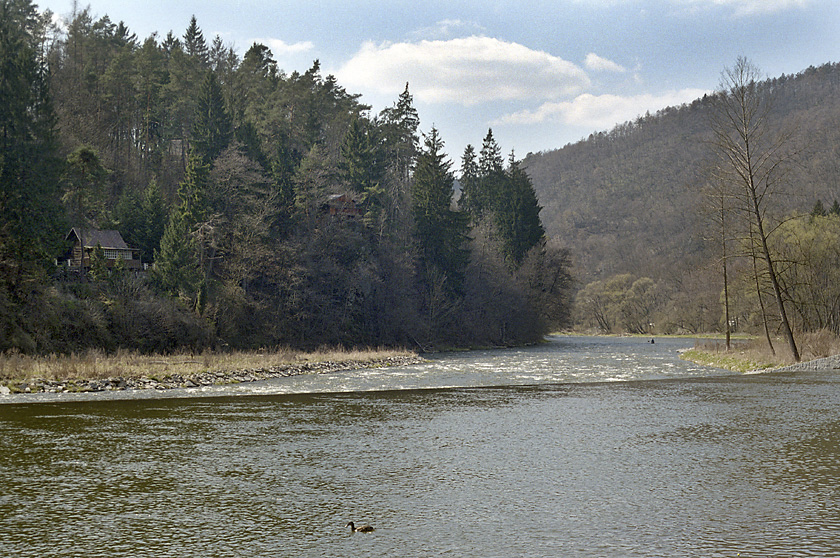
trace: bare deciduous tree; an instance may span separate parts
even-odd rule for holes
[[[715,150],[718,157],[717,178],[724,183],[731,185],[736,196],[736,209],[744,215],[745,221],[752,229],[759,253],[766,266],[766,271],[778,308],[782,331],[794,359],[799,362],[800,357],[786,311],[775,260],[770,250],[768,238],[773,230],[768,218],[768,209],[772,198],[780,189],[792,156],[792,134],[774,131],[768,121],[770,115],[771,103],[768,90],[759,87],[760,70],[746,58],[739,57],[733,67],[724,69],[711,120]]]

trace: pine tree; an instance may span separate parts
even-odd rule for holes
[[[205,163],[211,163],[229,145],[233,135],[233,128],[231,119],[226,110],[223,92],[214,72],[208,72],[200,90],[192,134],[192,146],[201,157]]]
[[[505,192],[500,198],[499,206],[496,210],[496,220],[497,228],[505,248],[506,258],[514,268],[518,267],[531,249],[541,243],[545,237],[545,231],[539,216],[541,210],[530,178],[511,152],[507,174],[508,180],[505,186]]]
[[[60,207],[57,202],[60,166],[55,135],[56,120],[49,95],[46,63],[39,57],[37,32],[38,24],[36,7],[28,0],[0,0],[0,107],[0,283],[13,290],[40,268],[45,267],[55,255],[57,239],[61,238]]]
[[[63,198],[69,219],[74,226],[91,227],[95,228],[107,220],[105,204],[105,182],[108,172],[102,165],[97,152],[91,147],[84,144],[71,153],[67,158],[63,180],[65,191]]]
[[[209,50],[200,28],[198,27],[195,15],[191,17],[190,23],[183,37],[184,41],[183,46],[185,51],[188,55],[197,59],[203,69],[209,69]]]
[[[170,57],[174,50],[178,49],[179,50],[182,48],[180,39],[174,36],[173,31],[169,31],[164,39],[161,44],[161,51],[165,54],[167,58]]]
[[[386,161],[386,175],[385,184],[387,207],[387,219],[389,226],[389,237],[396,239],[406,248],[410,242],[411,201],[411,178],[419,150],[419,138],[418,131],[420,122],[418,113],[413,103],[413,99],[407,82],[406,87],[392,107],[385,108],[379,115],[378,123],[383,138]]]
[[[438,272],[443,275],[447,290],[452,294],[462,294],[465,270],[469,260],[469,253],[465,247],[467,239],[468,228],[466,215],[452,209],[453,186],[454,180],[451,170],[451,162],[447,160],[443,150],[443,141],[434,127],[426,138],[424,150],[419,155],[415,172],[412,196],[416,236],[419,244],[422,264],[427,278],[434,276]]]
[[[381,142],[375,127],[365,119],[359,117],[352,122],[342,145],[342,158],[339,164],[339,171],[344,182],[355,194],[359,195],[364,212],[365,223],[369,226],[375,226],[379,224],[384,204],[384,193],[383,183],[385,171]]]
[[[270,163],[270,174],[274,184],[279,212],[276,227],[281,234],[289,232],[292,222],[291,218],[294,212],[295,200],[295,175],[301,161],[299,154],[290,147],[291,139],[284,133],[277,138],[275,154]]]
[[[488,129],[487,134],[483,140],[479,161],[479,171],[482,177],[486,177],[495,174],[502,173],[504,165],[500,147],[496,141],[493,135],[492,129]]]
[[[475,224],[488,214],[492,213],[497,209],[507,178],[504,171],[504,165],[501,150],[493,135],[492,129],[489,129],[483,141],[478,161],[478,169],[479,177],[475,188],[473,188],[469,199],[471,216]]]
[[[152,274],[153,281],[161,290],[172,296],[176,296],[186,299],[194,306],[198,304],[203,277],[197,245],[194,234],[209,212],[208,204],[207,185],[209,168],[195,152],[191,152],[185,176],[178,189],[179,204],[172,212],[160,241],[160,248],[154,252],[155,267]]]
[[[115,209],[116,226],[128,245],[140,249],[142,262],[153,263],[154,252],[159,249],[162,236],[168,220],[167,210],[157,180],[152,179],[144,191],[139,193],[128,189],[120,199]]]
[[[408,181],[419,150],[419,143],[418,130],[420,122],[418,113],[413,104],[413,98],[409,91],[408,82],[394,106],[384,109],[380,114],[382,124],[385,147],[388,153],[388,158],[394,168],[397,179],[403,181]]]
[[[155,264],[151,274],[152,281],[162,291],[172,296],[181,297],[193,303],[198,292],[201,279],[201,275],[196,254],[195,244],[186,218],[180,212],[174,211],[160,241],[160,249],[155,251],[154,256]]]
[[[460,178],[461,194],[458,205],[461,210],[473,216],[477,216],[480,212],[477,200],[479,186],[479,170],[474,147],[468,144],[465,149],[462,158],[461,174]]]
[[[187,168],[183,179],[178,188],[178,197],[181,205],[175,210],[182,215],[187,225],[191,229],[204,220],[208,212],[208,205],[206,187],[210,168],[208,164],[204,163],[203,159],[196,151],[191,151]]]

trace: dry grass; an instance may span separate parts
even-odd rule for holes
[[[733,341],[731,350],[726,352],[723,340],[703,340],[696,343],[694,349],[683,353],[682,357],[691,361],[740,372],[781,367],[793,364],[794,360],[785,342],[780,339],[774,339],[773,344],[776,352],[775,356],[770,350],[764,337],[754,339]],[[840,338],[828,331],[799,334],[796,338],[802,362],[840,354]]]
[[[13,352],[0,353],[0,381],[36,379],[64,381],[68,380],[143,377],[155,378],[178,374],[186,377],[203,372],[260,369],[276,366],[326,362],[344,362],[365,363],[392,357],[411,356],[412,352],[395,349],[383,349],[347,350],[340,348],[324,348],[314,352],[306,353],[283,348],[273,350],[221,352],[206,351],[198,354],[162,355],[145,355],[129,351],[119,351],[110,355],[93,349],[82,354],[40,356],[35,357]]]

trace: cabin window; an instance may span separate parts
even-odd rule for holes
[[[106,259],[113,260],[121,259],[126,260],[132,260],[132,252],[123,250],[111,249],[104,249],[104,254]]]

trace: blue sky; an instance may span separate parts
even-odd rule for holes
[[[462,0],[380,1],[320,0],[177,0],[91,0],[78,6],[89,6],[93,17],[109,16],[114,22],[122,21],[143,40],[154,32],[182,35],[194,14],[209,44],[216,34],[241,54],[256,41],[269,46],[284,72],[305,71],[319,58],[323,74],[334,74],[341,85],[378,111],[393,104],[408,81],[425,133],[434,125],[440,131],[451,159],[457,164],[467,143],[479,146],[489,127],[506,154],[515,149],[517,157],[562,146],[646,113],[690,101],[717,87],[722,69],[745,55],[770,78],[840,59],[840,3],[836,0],[556,0],[552,1]],[[73,10],[73,0],[35,0],[39,7],[66,18]]]

